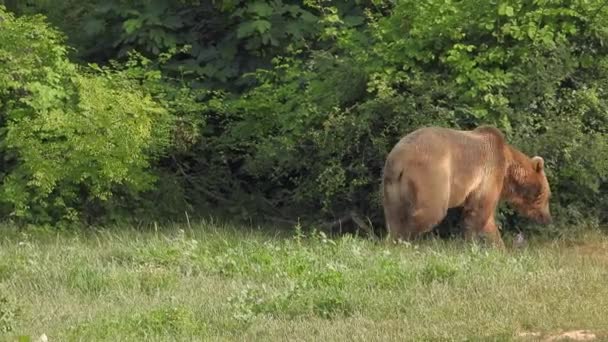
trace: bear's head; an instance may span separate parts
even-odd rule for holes
[[[514,206],[517,212],[524,216],[532,219],[538,223],[547,224],[552,222],[552,217],[549,206],[549,200],[551,196],[551,191],[544,169],[544,161],[542,157],[535,156],[516,166],[516,169],[510,172],[508,183],[510,195],[510,201]]]

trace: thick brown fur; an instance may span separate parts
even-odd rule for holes
[[[382,187],[384,213],[390,238],[394,240],[411,240],[423,233],[429,231],[444,218],[449,208],[462,207],[466,238],[470,240],[481,235],[488,237],[496,246],[505,247],[495,222],[494,214],[499,201],[504,200],[513,205],[517,212],[540,223],[552,222],[549,207],[550,188],[544,170],[544,160],[538,156],[531,158],[507,143],[501,131],[491,126],[482,126],[470,131],[464,131],[438,127],[427,127],[419,129],[403,137],[389,153],[383,170]]]

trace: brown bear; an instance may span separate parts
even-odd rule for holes
[[[517,212],[542,224],[550,223],[552,219],[549,208],[550,189],[544,170],[544,159],[538,156],[531,158],[507,143],[501,130],[490,126],[482,126],[473,130],[465,131],[439,127],[427,127],[418,129],[402,138],[388,154],[383,170],[382,185],[383,208],[390,240],[411,240],[428,231],[443,220],[449,208],[462,207],[466,239],[471,240],[481,235],[488,237],[495,246],[504,248],[504,244],[495,223],[494,214],[499,201],[504,200],[514,206]]]

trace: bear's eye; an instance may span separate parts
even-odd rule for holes
[[[551,194],[546,191],[546,189],[541,188],[538,193],[536,198],[535,201],[536,204],[540,205],[547,201],[549,201],[550,197]]]
[[[523,196],[530,201],[533,202],[539,201],[542,196],[542,189],[538,186],[534,184],[527,184],[525,187],[525,192],[524,190]]]

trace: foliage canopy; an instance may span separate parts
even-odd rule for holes
[[[31,213],[31,202],[48,213],[46,206],[63,206],[67,198],[79,212],[89,197],[105,198],[124,191],[113,187],[118,184],[132,190],[152,189],[148,197],[134,196],[133,206],[165,215],[194,211],[240,218],[339,217],[352,209],[383,225],[379,199],[379,179],[385,155],[400,136],[422,125],[439,125],[466,129],[490,123],[504,130],[509,140],[529,154],[539,154],[545,158],[554,195],[554,210],[560,223],[604,222],[608,196],[604,191],[608,174],[607,49],[608,6],[601,0],[412,1],[353,0],[345,1],[314,0],[134,1],[66,1],[59,5],[40,0],[10,5],[20,18],[2,12],[4,30],[0,34],[4,59],[0,87],[3,136],[5,198],[17,213]],[[74,51],[66,48],[60,36],[34,13],[44,13],[48,20],[65,32]],[[507,207],[500,210],[506,228],[520,224]],[[42,35],[37,47],[17,32],[32,31]],[[100,129],[108,130],[107,138],[89,134]],[[92,61],[107,67],[83,67]],[[153,175],[162,175],[157,183],[151,183]]]

